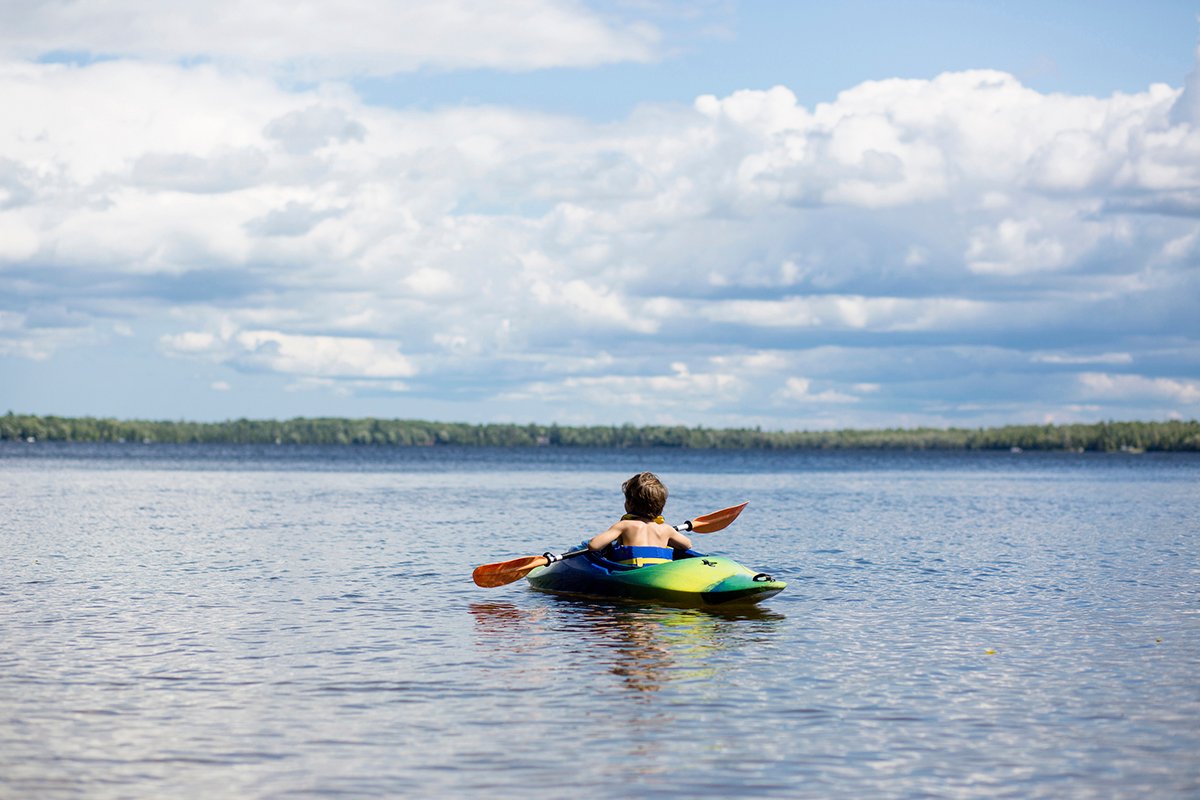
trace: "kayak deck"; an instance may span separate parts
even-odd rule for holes
[[[787,584],[762,573],[755,573],[732,559],[689,551],[676,553],[675,559],[668,562],[637,567],[616,563],[597,553],[590,552],[533,570],[526,578],[535,590],[559,594],[608,599],[621,599],[693,606],[738,605],[758,603],[781,592]]]

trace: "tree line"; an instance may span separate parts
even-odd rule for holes
[[[346,445],[404,446],[585,447],[611,448],[660,447],[703,449],[829,449],[960,450],[1145,451],[1200,451],[1200,421],[1110,422],[1055,425],[1016,425],[988,428],[935,428],[810,431],[774,431],[676,426],[569,426],[530,424],[473,424],[391,419],[298,418],[284,421],[239,419],[220,422],[121,420],[109,418],[20,415],[9,412],[0,419],[0,440],[21,441]]]

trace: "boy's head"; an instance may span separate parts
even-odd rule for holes
[[[648,472],[644,472],[634,476],[623,483],[622,487],[625,497],[625,509],[627,513],[645,517],[657,517],[661,514],[668,497],[668,491],[655,474]]]

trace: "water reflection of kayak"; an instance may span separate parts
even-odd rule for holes
[[[577,557],[559,560],[530,572],[526,578],[536,590],[560,594],[648,601],[690,606],[736,605],[757,603],[781,592],[787,585],[763,573],[756,573],[732,559],[690,551],[678,552],[672,561],[638,567],[621,564],[589,551]]]

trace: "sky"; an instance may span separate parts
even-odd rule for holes
[[[779,1],[551,0],[303,3],[291,1],[0,0],[0,360],[0,412],[200,420],[334,416],[581,425],[634,423],[786,430],[1198,419],[1200,411],[1200,2]]]

